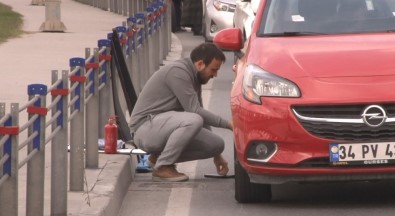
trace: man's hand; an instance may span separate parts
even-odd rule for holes
[[[228,175],[227,174],[229,170],[228,166],[228,162],[224,159],[223,159],[222,155],[219,155],[214,157],[214,163],[216,167],[217,171],[218,174],[222,176]]]

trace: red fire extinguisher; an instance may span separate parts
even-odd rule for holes
[[[104,128],[104,139],[105,143],[104,149],[105,153],[112,154],[118,153],[117,152],[117,148],[118,132],[118,128],[116,124],[116,118],[115,116],[111,116],[108,121]]]

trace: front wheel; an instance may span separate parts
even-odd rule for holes
[[[270,201],[272,197],[271,186],[270,184],[259,184],[251,183],[248,175],[239,162],[235,152],[235,199],[240,203],[264,202],[268,202]]]

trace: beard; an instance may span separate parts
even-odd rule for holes
[[[200,83],[200,84],[204,85],[202,84],[207,84],[209,80],[210,79],[206,79],[203,75],[201,71],[198,71],[197,74],[197,78]]]

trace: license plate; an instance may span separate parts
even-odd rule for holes
[[[330,161],[332,165],[367,165],[382,164],[395,163],[395,142],[375,142],[373,143],[350,143],[336,144],[334,143],[329,145]]]

